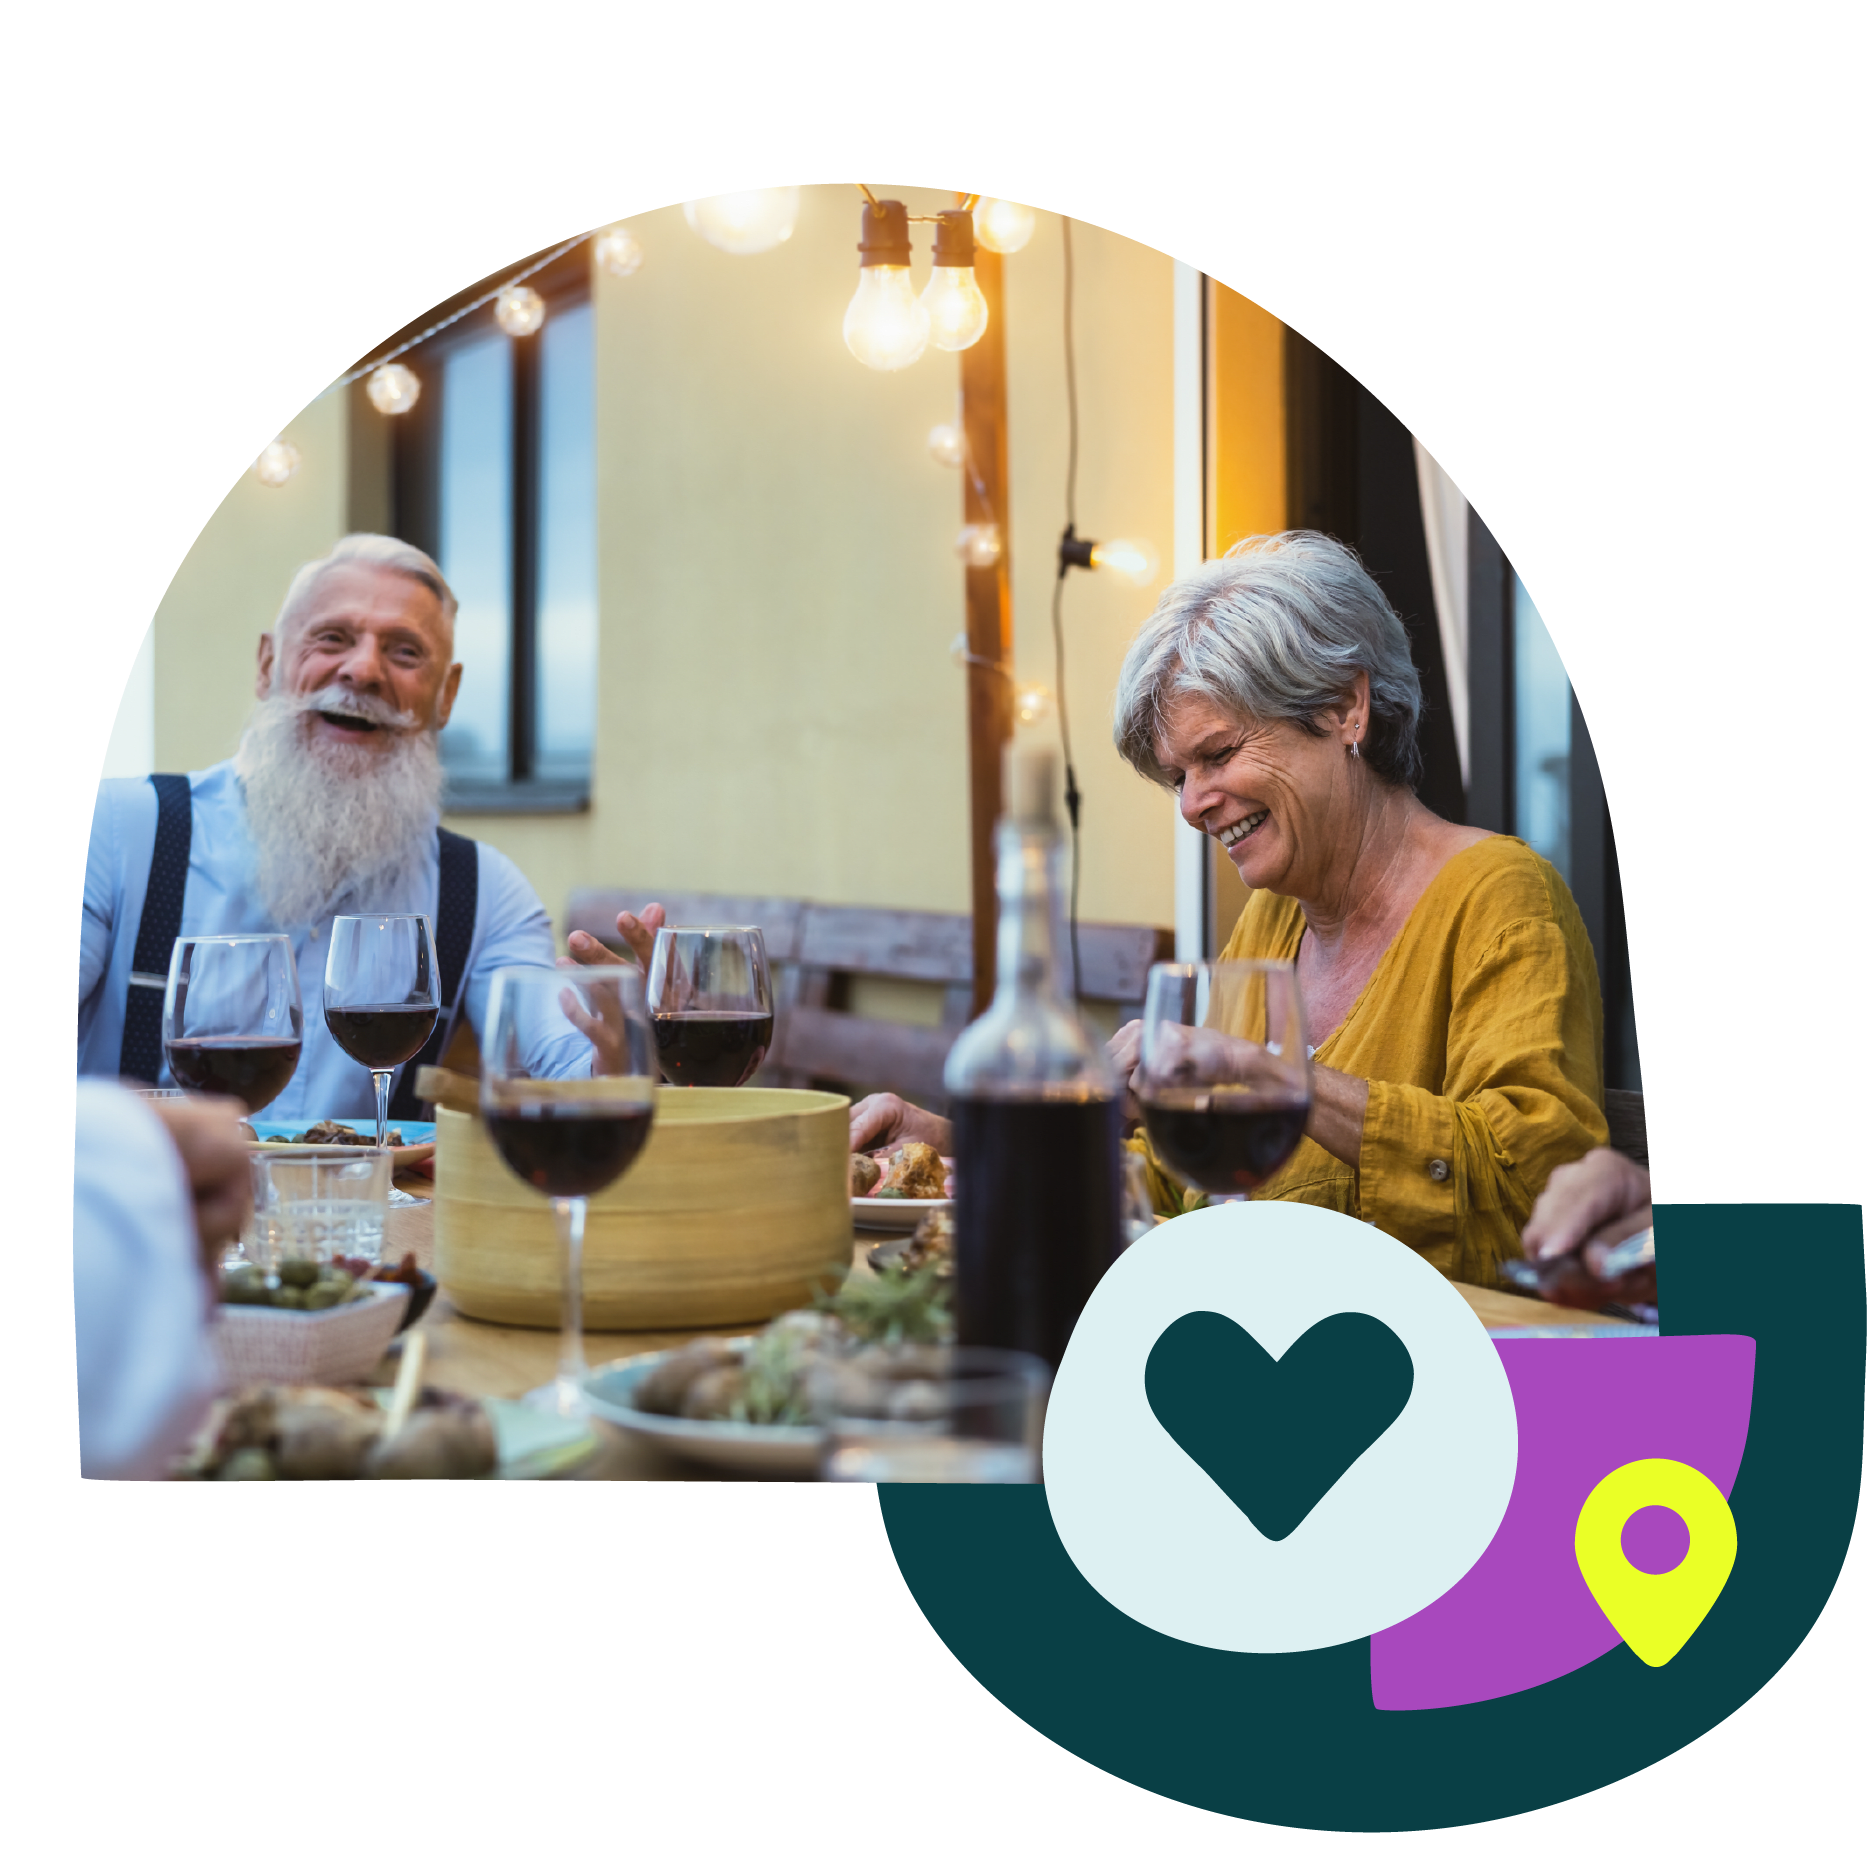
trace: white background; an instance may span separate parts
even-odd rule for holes
[[[970,1682],[924,1625],[895,1572],[869,1493],[695,1486],[497,1493],[445,1486],[260,1495],[78,1485],[66,1267],[72,969],[90,796],[133,653],[195,531],[277,427],[368,346],[465,282],[579,228],[728,187],[893,175],[1028,200],[1115,228],[1215,274],[1319,342],[1393,408],[1473,499],[1524,576],[1578,684],[1620,840],[1658,1193],[1671,1201],[1865,1201],[1870,1120],[1867,904],[1869,348],[1866,12],[1841,6],[1013,5],[430,6],[370,4],[37,8],[5,27],[4,501],[7,838],[9,1242],[9,1832],[34,1867],[173,1857],[201,1867],[514,1866],[979,1865],[1551,1866],[1827,1856],[1867,1773],[1868,1541],[1800,1654],[1749,1707],[1661,1767],[1553,1811],[1451,1835],[1365,1841],[1270,1830],[1186,1809],[1110,1779],[1030,1732]]]

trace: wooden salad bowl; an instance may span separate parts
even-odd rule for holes
[[[659,1087],[649,1140],[637,1161],[618,1182],[589,1201],[582,1283],[586,1327],[604,1330],[700,1328],[762,1321],[811,1301],[816,1283],[828,1288],[850,1259],[852,1237],[848,1160],[848,1100],[842,1095],[787,1088],[702,1089]],[[474,1111],[438,1104],[433,1249],[436,1278],[464,1314],[498,1323],[552,1326],[560,1315],[560,1250],[551,1203],[506,1168]],[[452,1098],[439,1076],[436,1098]]]

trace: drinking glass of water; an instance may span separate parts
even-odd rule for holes
[[[830,1482],[1034,1483],[1039,1481],[1042,1420],[1051,1371],[1041,1358],[1015,1350],[905,1346],[873,1349],[837,1366],[822,1382],[815,1402],[823,1435],[819,1476]]]
[[[343,1258],[381,1262],[394,1156],[386,1149],[333,1147],[327,1148],[254,1149],[249,1154],[253,1178],[253,1224],[243,1239],[250,1260],[267,1270],[277,1270],[283,1261],[302,1260],[322,1265]]]

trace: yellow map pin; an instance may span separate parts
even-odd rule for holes
[[[1656,1458],[1631,1462],[1611,1472],[1594,1487],[1580,1510],[1575,1531],[1575,1553],[1583,1579],[1606,1617],[1635,1654],[1651,1667],[1663,1666],[1684,1646],[1712,1608],[1728,1579],[1737,1553],[1736,1525],[1724,1494],[1700,1470],[1675,1460]],[[1690,1539],[1687,1553],[1675,1568],[1653,1575],[1630,1564],[1622,1548],[1622,1530],[1636,1510],[1664,1505],[1683,1519]]]

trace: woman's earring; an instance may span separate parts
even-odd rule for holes
[[[1348,752],[1351,757],[1360,759],[1359,725],[1355,725],[1354,740],[1349,744]]]

